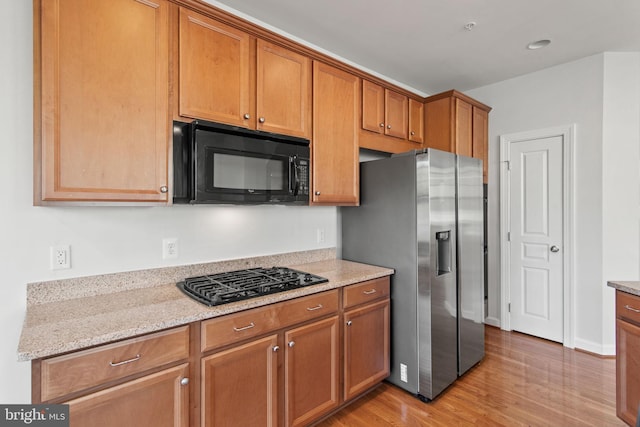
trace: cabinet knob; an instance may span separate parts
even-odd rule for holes
[[[391,129],[391,125],[387,125],[387,129]]]
[[[410,132],[411,136],[414,136],[416,134],[414,133],[416,132],[412,131]]]
[[[380,127],[384,127],[384,123],[380,123],[379,127],[380,125]]]
[[[277,352],[279,349],[279,345],[278,347],[277,345],[273,347],[273,352]]]
[[[319,196],[321,194],[320,191],[316,191],[315,194],[317,196]]]
[[[347,321],[346,325],[349,326],[353,325],[352,324],[352,321],[350,320],[348,321]]]
[[[166,186],[161,186],[160,188],[160,192],[163,193],[167,193],[168,191],[168,187]]]
[[[246,113],[245,113],[243,117],[245,118],[243,119],[248,119],[246,120],[250,119],[250,114]]]
[[[182,378],[180,382],[181,385],[185,386],[189,384],[189,378]]]
[[[265,118],[264,117],[260,117],[259,120],[260,123],[264,123],[265,122]]]
[[[294,347],[295,343],[294,341],[290,341],[288,344],[288,345],[290,348]]]

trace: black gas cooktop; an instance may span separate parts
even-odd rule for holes
[[[290,290],[321,283],[328,282],[328,279],[308,273],[284,267],[273,267],[271,268],[254,268],[188,278],[183,281],[177,283],[178,288],[182,290],[185,294],[198,301],[209,306],[219,305]]]

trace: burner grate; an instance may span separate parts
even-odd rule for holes
[[[328,282],[326,278],[284,267],[274,267],[270,268],[254,268],[188,278],[181,282],[177,283],[178,288],[182,290],[185,294],[198,301],[209,306],[213,306],[233,302],[321,283]]]

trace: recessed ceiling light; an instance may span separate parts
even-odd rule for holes
[[[532,42],[527,45],[527,49],[532,50],[534,50],[542,48],[548,46],[551,42],[551,40],[547,39],[543,39],[533,42]]]

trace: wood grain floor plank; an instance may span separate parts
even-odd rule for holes
[[[488,325],[485,329],[485,344],[486,356],[480,364],[472,369],[432,402],[425,403],[400,388],[385,382],[370,393],[341,411],[319,423],[317,427],[367,427],[386,426],[399,427],[502,426],[506,427],[523,426],[584,426],[605,427],[626,426],[615,414],[615,360],[565,348],[559,344],[514,332],[506,332]]]

